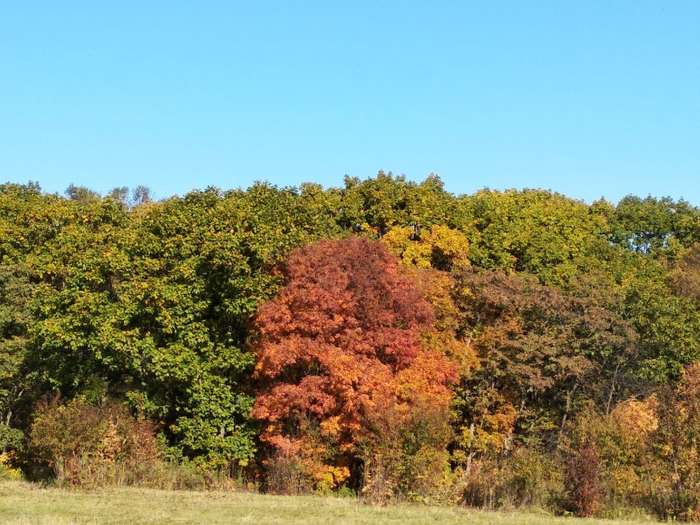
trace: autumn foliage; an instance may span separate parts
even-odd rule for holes
[[[84,486],[126,483],[166,487],[213,486],[221,480],[243,480],[269,491],[306,493],[338,490],[380,503],[393,499],[456,503],[488,508],[541,507],[549,511],[616,517],[631,509],[660,517],[700,521],[700,208],[680,199],[627,197],[615,204],[603,200],[589,204],[544,190],[479,191],[468,196],[449,193],[436,175],[418,183],[383,173],[365,180],[348,177],[340,187],[324,188],[317,184],[280,188],[263,182],[227,192],[212,188],[151,202],[141,187],[130,200],[122,187],[102,197],[86,188],[70,187],[64,196],[43,193],[37,185],[0,184],[0,477],[19,474]]]
[[[142,483],[151,476],[160,464],[161,454],[155,435],[153,423],[132,417],[123,405],[113,404],[95,407],[78,398],[65,404],[55,400],[42,403],[37,409],[30,435],[30,446],[40,464],[50,469],[58,481],[73,486],[98,486],[106,484],[131,484]]]
[[[450,399],[448,384],[455,378],[455,367],[438,351],[426,349],[422,343],[422,334],[431,330],[434,320],[433,309],[416,287],[402,272],[397,261],[380,243],[357,238],[343,240],[320,242],[295,251],[282,269],[285,286],[277,297],[263,306],[256,317],[259,338],[255,346],[258,359],[255,374],[260,388],[252,414],[266,425],[260,439],[278,454],[293,455],[308,463],[308,472],[317,482],[335,485],[343,483],[358,465],[359,443],[371,433],[382,432],[391,417],[392,428],[411,418],[414,407],[420,406],[421,411],[444,410]]]

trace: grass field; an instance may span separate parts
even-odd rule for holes
[[[130,524],[252,524],[256,525],[279,524],[321,524],[325,525],[340,524],[398,524],[403,525],[426,524],[527,525],[566,524],[570,525],[619,524],[631,525],[642,522],[564,518],[534,513],[512,512],[485,512],[456,508],[403,505],[384,507],[374,507],[362,504],[351,498],[301,497],[273,496],[243,493],[164,491],[124,488],[85,492],[68,491],[54,488],[43,488],[22,482],[0,482],[0,524]]]

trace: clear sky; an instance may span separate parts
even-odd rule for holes
[[[43,2],[29,0],[0,3],[0,180],[37,180],[46,191],[63,191],[70,182],[105,191],[115,186],[148,184],[159,198],[211,185],[226,189],[265,179],[283,186],[309,181],[338,186],[345,174],[366,178],[382,168],[417,180],[434,171],[454,193],[471,192],[478,188],[545,187],[588,201],[603,196],[615,201],[627,193],[681,196],[700,206],[700,0],[455,1],[195,1]]]

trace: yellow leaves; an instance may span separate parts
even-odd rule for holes
[[[458,443],[461,448],[466,451],[495,454],[500,454],[509,448],[517,416],[517,412],[511,403],[506,402],[479,415],[478,422],[461,427]]]
[[[623,436],[627,436],[636,440],[642,440],[657,429],[659,424],[657,412],[658,402],[655,396],[653,396],[642,401],[632,399],[622,402],[615,407],[611,414],[614,420],[620,428]]]
[[[322,469],[314,473],[313,477],[314,477],[317,483],[317,490],[323,492],[336,489],[342,485],[350,476],[350,469],[344,466],[335,466],[325,465]]]
[[[439,331],[455,331],[459,324],[459,312],[454,303],[451,292],[454,282],[450,275],[444,272],[432,270],[426,270],[413,267],[405,269],[408,276],[416,283],[422,294],[433,307],[435,318],[434,328]]]
[[[23,477],[20,469],[11,467],[11,464],[14,459],[12,453],[0,453],[0,479],[5,478],[13,480],[19,480]]]
[[[448,260],[451,266],[457,268],[464,268],[469,266],[469,261],[467,257],[469,246],[468,240],[461,232],[442,225],[437,225],[432,227],[424,237],[424,242],[432,247],[433,251],[437,250],[442,257]]]
[[[633,466],[620,466],[610,470],[610,482],[612,490],[621,494],[628,494],[632,493],[642,495],[640,477]]]
[[[462,377],[469,377],[480,365],[478,354],[471,343],[457,339],[453,334],[437,331],[431,331],[423,334],[423,340],[425,348],[431,350],[436,351],[445,356],[456,365],[458,374]]]
[[[435,315],[433,329],[425,332],[421,335],[424,349],[437,352],[446,357],[455,364],[460,377],[468,377],[481,365],[476,351],[470,342],[459,339],[456,335],[460,321],[460,315],[452,296],[454,281],[449,273],[433,270],[425,270],[417,268],[408,268],[407,273],[418,286],[422,294],[432,305]]]
[[[382,242],[387,246],[390,252],[399,257],[404,265],[425,269],[432,268],[447,271],[454,269],[463,269],[470,265],[468,257],[469,245],[467,238],[461,232],[442,225],[436,225],[419,234],[411,227],[396,227],[392,229],[382,238]]]
[[[341,431],[340,418],[339,416],[335,416],[323,420],[320,424],[321,431],[324,436],[335,438]]]
[[[410,245],[411,243],[411,237],[413,229],[409,227],[394,227],[382,237],[381,241],[385,244],[390,252],[401,259],[405,262],[407,261],[403,259],[403,254]]]
[[[109,461],[113,461],[122,448],[124,446],[114,421],[110,419],[106,423],[106,427],[103,433],[101,447],[102,454],[105,460]]]

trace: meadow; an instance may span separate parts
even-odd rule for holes
[[[16,525],[121,524],[245,524],[266,525],[270,524],[307,525],[337,523],[353,525],[368,524],[396,524],[409,525],[430,523],[449,524],[545,525],[556,524],[576,525],[653,523],[648,521],[585,519],[553,516],[545,513],[531,512],[491,512],[454,507],[439,507],[407,504],[383,506],[366,505],[352,498],[309,496],[279,496],[237,492],[160,491],[135,488],[113,488],[87,492],[44,487],[22,482],[0,482],[0,523]]]

